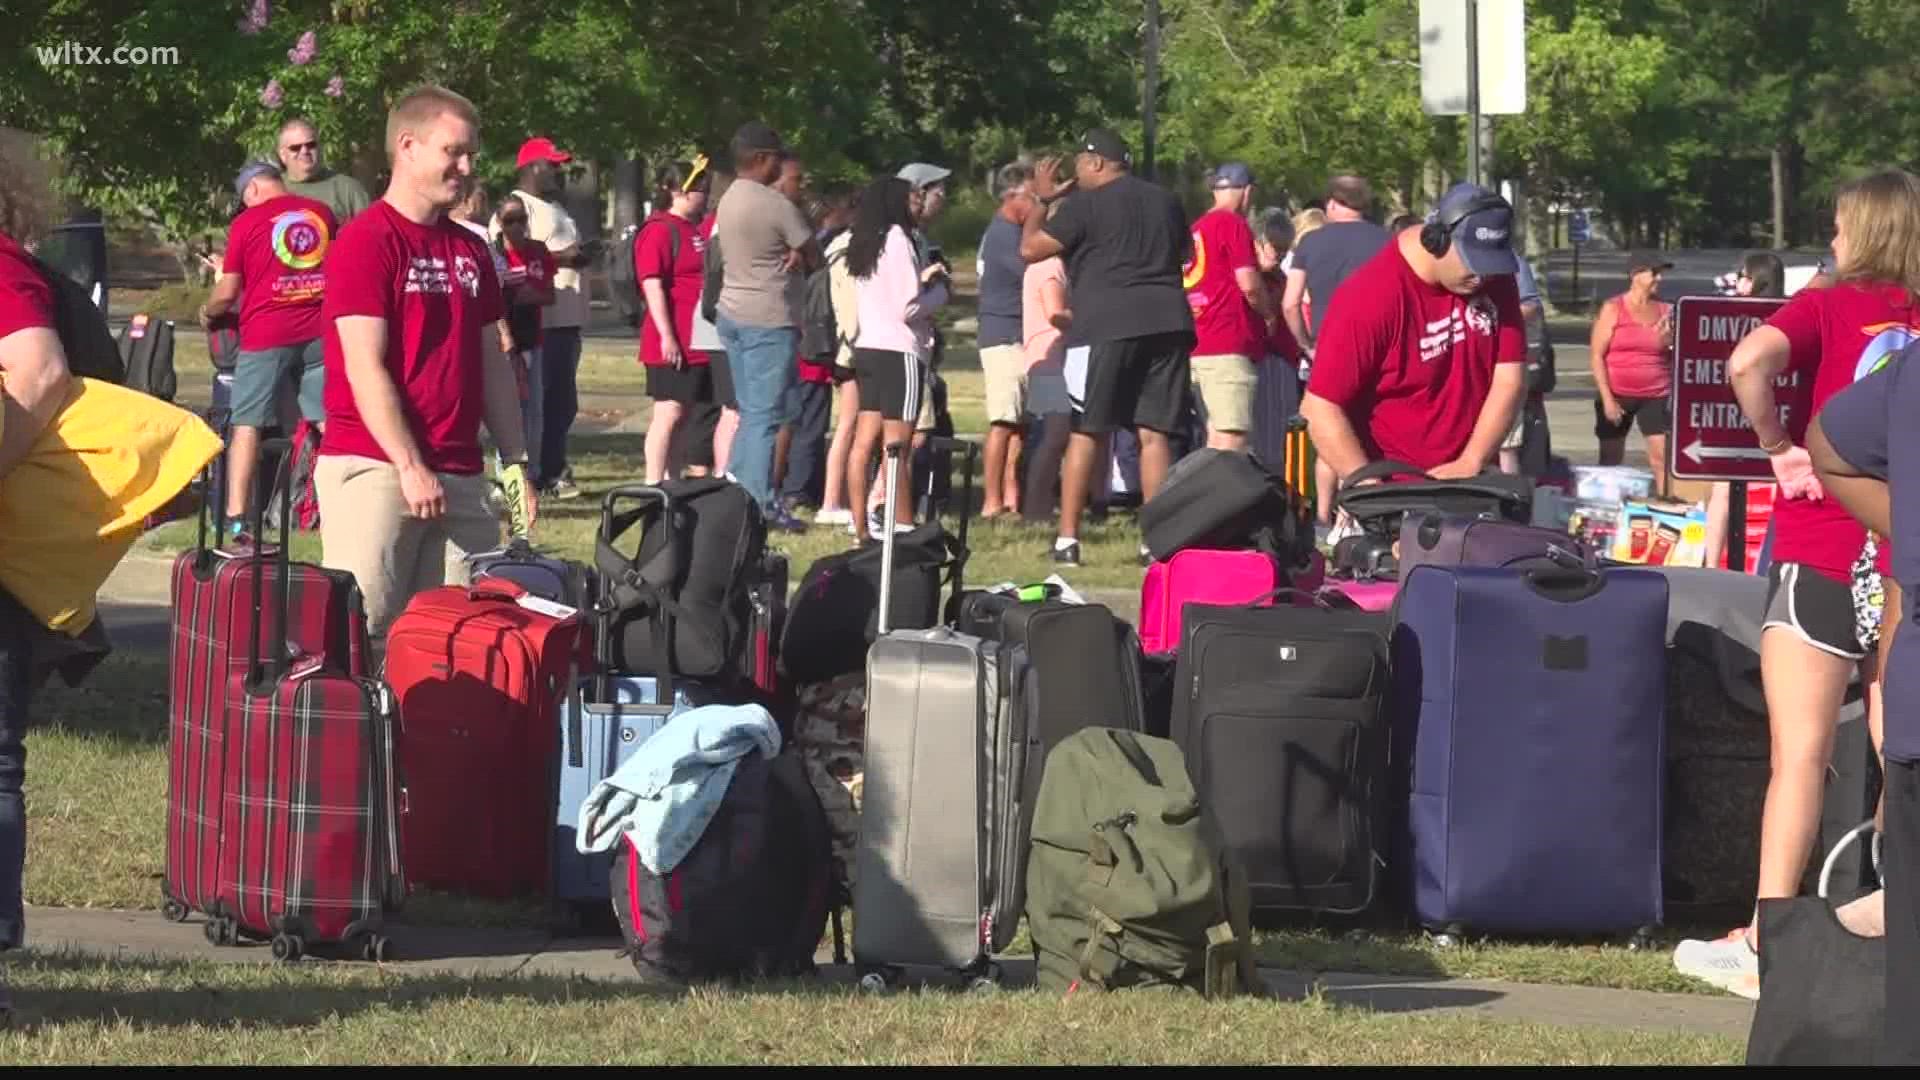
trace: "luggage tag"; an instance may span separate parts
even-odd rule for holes
[[[138,339],[145,336],[149,319],[148,314],[135,314],[129,322],[129,339]]]
[[[516,601],[519,606],[557,620],[565,620],[578,614],[578,609],[565,605],[529,593],[522,596]]]

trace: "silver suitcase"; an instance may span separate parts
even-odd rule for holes
[[[879,635],[868,654],[864,780],[855,890],[853,952],[865,988],[880,989],[896,981],[904,967],[936,967],[977,980],[996,981],[999,973],[991,954],[1005,947],[1018,922],[1018,912],[996,919],[993,836],[999,816],[985,811],[1009,792],[994,779],[1007,768],[999,751],[999,645],[942,625],[931,629],[889,630],[893,526],[898,497],[895,461],[903,448],[889,445],[882,465],[886,478]],[[961,591],[960,572],[955,568],[953,594]]]

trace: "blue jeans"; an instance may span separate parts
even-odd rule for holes
[[[766,328],[736,324],[723,311],[715,326],[726,350],[739,408],[739,424],[731,450],[729,471],[766,511],[772,511],[776,505],[772,488],[772,473],[776,436],[784,417],[786,393],[797,377],[797,331],[792,327]]]
[[[40,632],[33,616],[8,594],[0,590],[0,951],[20,947],[24,932],[23,885],[26,832],[23,787],[26,753],[24,742],[31,691],[31,670],[35,637]]]
[[[578,410],[577,375],[581,352],[581,331],[579,327],[548,327],[543,330],[540,351],[541,435],[540,450],[534,457],[540,464],[536,484],[545,488],[561,478],[568,470],[567,439]]]

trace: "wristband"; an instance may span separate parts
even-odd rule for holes
[[[1777,456],[1793,449],[1793,444],[1790,435],[1783,437],[1779,442],[1771,445],[1762,445],[1761,449],[1770,456]]]

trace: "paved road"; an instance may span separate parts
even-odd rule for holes
[[[1575,283],[1573,253],[1569,250],[1554,252],[1544,258],[1547,297],[1556,305],[1564,305],[1569,301],[1603,299],[1626,289],[1629,251],[1582,251],[1579,256],[1578,279]],[[1663,276],[1662,295],[1669,300],[1688,295],[1718,295],[1712,279],[1737,268],[1747,249],[1679,249],[1659,253],[1675,265]],[[1804,248],[1777,253],[1790,272],[1796,267],[1811,267],[1830,252],[1824,249]]]

